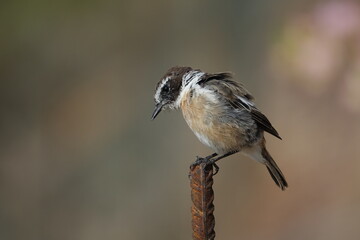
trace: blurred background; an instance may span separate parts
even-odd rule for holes
[[[360,2],[352,0],[314,1],[293,0],[199,1],[190,0],[174,1],[163,0],[149,1],[134,0],[112,1],[17,1],[2,1],[0,11],[0,130],[0,240],[53,240],[74,239],[78,240],[119,239],[129,240],[148,239],[191,239],[190,194],[188,168],[197,155],[204,156],[213,152],[200,143],[186,125],[180,112],[161,113],[155,121],[150,121],[155,86],[168,68],[175,65],[191,66],[209,72],[232,71],[257,99],[257,105],[269,118],[282,137],[283,142],[267,134],[268,148],[286,176],[290,187],[284,193],[278,189],[263,166],[239,154],[220,161],[220,173],[215,178],[215,210],[217,239],[327,239],[360,239]]]

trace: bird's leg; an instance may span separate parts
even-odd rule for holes
[[[194,167],[202,163],[206,163],[207,165],[211,164],[214,168],[215,171],[214,171],[213,175],[215,175],[217,174],[219,170],[219,166],[215,163],[219,160],[226,157],[236,153],[239,151],[231,151],[233,152],[229,152],[220,156],[216,157],[219,154],[215,153],[214,153],[204,158],[198,157],[198,155],[196,161],[192,164],[191,164],[190,168],[192,171]],[[214,158],[215,157],[217,158]]]
[[[210,162],[212,158],[217,156],[218,154],[216,153],[214,153],[210,155],[203,158],[198,156],[197,155],[196,160],[195,162],[191,164],[190,169],[193,170],[195,166],[200,165],[202,163],[208,163],[206,164],[210,163]]]
[[[219,169],[218,164],[217,166],[216,162],[221,159],[229,156],[234,154],[238,152],[239,151],[233,151],[222,155],[215,158],[213,158],[209,160],[209,164],[212,164],[215,170],[214,174],[212,175],[216,175],[218,173]]]
[[[193,170],[195,166],[196,166],[202,163],[206,163],[207,165],[211,164],[214,168],[215,170],[213,174],[214,175],[216,175],[218,173],[219,169],[218,164],[217,166],[216,162],[223,158],[227,157],[234,154],[238,152],[239,151],[233,151],[229,152],[220,156],[216,157],[219,154],[215,153],[214,153],[204,158],[198,157],[197,155],[197,158],[195,162],[191,164],[190,169]]]
[[[227,157],[234,154],[238,152],[239,151],[233,151],[229,152],[220,156],[219,156],[215,158],[210,159],[210,164],[214,164],[219,160],[223,158]]]
[[[205,157],[206,158],[202,158],[205,159],[206,161],[210,161],[210,160],[218,155],[217,153],[214,153],[210,155]],[[199,158],[198,156],[197,158]],[[200,158],[201,160],[201,157]]]
[[[220,168],[219,167],[216,163],[212,163],[213,168],[214,166],[215,172],[214,170],[213,176],[215,176],[218,172]]]

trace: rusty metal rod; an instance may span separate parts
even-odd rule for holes
[[[193,240],[211,240],[215,239],[215,233],[214,229],[215,225],[215,218],[213,214],[214,210],[213,199],[214,201],[214,193],[212,188],[213,182],[213,167],[211,164],[207,165],[204,163],[202,163],[190,169],[190,175],[191,196],[193,204],[191,208],[192,216],[192,228],[193,232],[192,236]]]

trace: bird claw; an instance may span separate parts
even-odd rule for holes
[[[214,176],[218,173],[220,168],[219,167],[216,163],[212,163],[212,165],[215,171],[214,170],[213,176]]]
[[[204,158],[197,156],[196,159],[196,161],[190,165],[190,170],[194,170],[195,167],[203,163],[207,164],[206,165],[206,166],[211,165],[214,169],[214,171],[213,176],[214,176],[218,173],[220,168],[218,166],[215,162],[211,161],[210,159],[206,157]]]
[[[197,156],[196,157],[196,161],[190,165],[190,169],[193,170],[194,170],[195,167],[203,163],[204,163],[208,164],[209,162],[210,161],[206,158],[204,158]]]

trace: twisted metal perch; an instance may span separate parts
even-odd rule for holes
[[[214,229],[215,225],[215,218],[213,214],[214,210],[214,206],[213,202],[214,198],[214,193],[212,188],[213,182],[213,166],[209,164],[202,163],[190,169],[190,175],[191,196],[193,204],[191,208],[192,216],[192,228],[193,232],[192,236],[193,240],[211,240],[215,239],[215,233]]]

